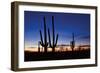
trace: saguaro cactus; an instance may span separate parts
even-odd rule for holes
[[[47,52],[47,45],[48,47],[47,39],[46,26],[46,25],[45,16],[43,20],[44,22],[44,41],[43,43],[42,33],[40,29],[40,39],[41,39],[40,43],[42,47],[44,47],[45,52]]]
[[[72,51],[74,51],[75,43],[74,37],[74,33],[72,33],[72,42],[71,40],[70,44]]]
[[[55,34],[54,21],[54,16],[52,16],[52,45],[51,43],[50,30],[48,27],[48,33],[49,43],[49,47],[51,47],[53,52],[55,51],[55,48],[57,44],[58,38],[58,33],[56,36],[56,42],[55,39]]]

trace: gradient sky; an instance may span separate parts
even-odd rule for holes
[[[76,34],[75,35],[75,40],[77,45],[83,44],[87,44],[86,45],[90,43],[90,14],[81,14],[77,13],[79,14],[73,13],[64,13],[48,12],[40,12],[28,11],[24,11],[24,33],[25,47],[32,47],[37,46],[38,42],[40,39],[40,35],[39,30],[43,31],[42,32],[42,37],[44,33],[43,28],[44,24],[43,19],[44,15],[46,18],[46,22],[47,28],[50,28],[50,32],[52,37],[52,16],[54,16],[54,22],[55,30],[55,34],[59,33],[57,34],[59,34],[58,40],[58,44],[70,44],[70,42],[72,39],[72,33]]]

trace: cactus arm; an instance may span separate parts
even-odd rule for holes
[[[38,52],[40,52],[40,40],[38,43]]]
[[[52,40],[54,46],[55,40],[55,35],[54,24],[54,16],[52,16],[52,31],[53,39],[52,37],[53,42]]]
[[[40,41],[41,45],[43,42],[42,33],[40,29],[40,35],[41,43]]]
[[[48,34],[49,44],[51,47],[51,42],[50,31],[48,27]]]
[[[57,33],[55,45],[57,45],[58,38],[58,34]]]
[[[46,25],[45,16],[44,19],[44,43],[47,44],[47,38],[46,29]]]

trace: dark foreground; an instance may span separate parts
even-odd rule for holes
[[[25,51],[24,53],[25,53],[24,57],[24,61],[37,61],[50,60],[58,60],[71,59],[79,59],[90,58],[90,50],[85,50],[83,51],[76,51],[70,52],[72,51],[68,52],[69,51],[65,52],[50,52],[46,53],[40,52],[41,53],[37,52],[29,52]]]

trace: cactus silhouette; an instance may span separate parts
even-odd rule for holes
[[[47,45],[48,47],[47,39],[46,26],[46,24],[45,17],[43,18],[44,24],[44,42],[43,40],[42,33],[40,29],[40,37],[41,41],[39,42],[42,47],[44,47],[44,51],[47,52]]]
[[[74,37],[74,33],[72,33],[72,42],[71,40],[70,44],[72,51],[74,51],[75,43]]]
[[[52,45],[51,43],[50,30],[48,27],[48,35],[49,43],[49,47],[51,47],[53,52],[55,51],[55,48],[57,44],[58,38],[58,33],[56,36],[56,42],[55,39],[55,34],[54,21],[54,16],[52,16]]]

